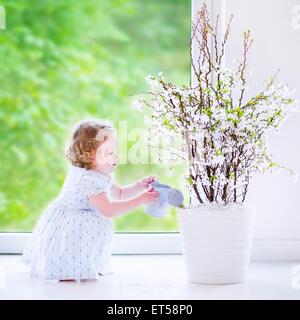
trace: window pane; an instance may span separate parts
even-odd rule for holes
[[[153,74],[162,71],[170,81],[174,81],[179,84],[188,84],[190,79],[189,56],[190,12],[190,1],[176,0],[123,0],[101,1],[96,0],[74,1],[65,0],[53,1],[6,0],[1,2],[6,12],[6,30],[0,30],[0,145],[1,149],[0,178],[0,231],[30,231],[45,207],[60,192],[67,170],[67,161],[64,156],[64,150],[73,124],[81,119],[92,116],[111,119],[118,131],[125,122],[128,134],[127,148],[131,148],[135,141],[133,129],[143,128],[143,115],[133,110],[130,106],[134,95],[149,89],[144,79],[147,74]],[[174,210],[170,210],[169,216],[162,219],[153,218],[143,213],[143,207],[115,221],[117,231],[178,231],[177,221]],[[181,188],[184,174],[182,165],[174,176],[168,176],[165,167],[151,164],[137,165],[128,163],[118,165],[115,175],[120,185],[132,183],[137,179],[150,174],[158,175],[161,182],[169,184],[176,188]]]

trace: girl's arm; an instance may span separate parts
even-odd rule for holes
[[[103,215],[110,218],[122,215],[142,205],[150,203],[158,200],[159,196],[159,192],[153,191],[148,191],[144,192],[138,196],[129,200],[112,201],[105,192],[95,195],[89,196],[89,200],[94,207]]]
[[[111,190],[111,195],[113,199],[118,200],[126,200],[136,196],[142,192],[146,189],[148,189],[150,184],[154,181],[155,177],[151,176],[147,176],[139,180],[133,184],[128,185],[121,187],[115,184],[112,185]]]
[[[144,190],[142,186],[140,184],[138,180],[136,183],[129,185],[128,185],[121,187],[115,184],[112,185],[111,190],[111,194],[113,199],[120,200],[125,200],[134,197],[140,193]]]

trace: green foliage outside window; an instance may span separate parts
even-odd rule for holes
[[[87,0],[74,1],[70,0],[50,1],[42,0],[36,1],[22,0],[10,1],[6,0],[1,2],[6,12],[6,30],[0,30],[0,145],[1,152],[0,169],[0,231],[30,231],[45,207],[60,191],[67,169],[67,161],[64,157],[64,150],[73,124],[82,118],[95,117],[112,119],[117,129],[119,121],[127,121],[128,131],[143,127],[143,116],[131,108],[133,95],[146,90],[145,75],[161,71],[178,84],[188,84],[190,79],[189,54],[190,20],[190,2],[186,0],[113,0],[109,1]],[[155,219],[144,214],[141,208],[126,216],[115,219],[116,231],[176,231],[178,227],[175,211],[171,210],[169,216],[163,219]],[[119,184],[128,184],[143,176],[153,174],[159,175],[162,181],[178,188],[182,187],[183,168],[174,176],[167,176],[164,166],[121,164],[116,169],[116,177]],[[128,150],[135,142],[128,141]]]

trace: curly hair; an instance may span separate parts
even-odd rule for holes
[[[76,124],[73,130],[71,141],[68,147],[66,152],[66,156],[71,162],[75,166],[88,169],[93,169],[96,152],[98,147],[107,139],[110,134],[114,132],[114,129],[111,123],[105,120],[99,119],[85,119]]]

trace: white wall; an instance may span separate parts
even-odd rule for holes
[[[250,69],[254,72],[249,83],[250,87],[249,93],[255,94],[262,86],[264,81],[280,67],[281,71],[279,75],[280,80],[287,82],[296,90],[295,97],[300,100],[300,0],[223,0],[225,5],[225,16],[227,22],[231,12],[234,16],[230,40],[228,43],[229,47],[226,53],[226,64],[232,67],[234,58],[242,56],[242,32],[246,29],[251,29],[254,43],[249,56]],[[296,183],[287,171],[281,171],[272,175],[266,174],[253,179],[249,190],[247,202],[256,204],[257,210],[257,215],[255,237],[259,239],[300,239],[300,181]],[[294,170],[300,174],[300,113],[292,113],[290,118],[283,124],[279,135],[275,134],[269,137],[270,149],[275,161]],[[211,0],[206,2],[218,11],[222,9],[221,0]],[[202,1],[195,0],[198,7]]]

